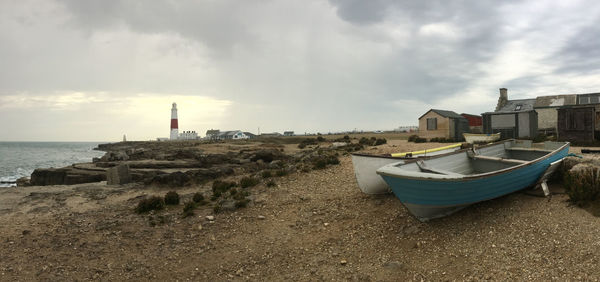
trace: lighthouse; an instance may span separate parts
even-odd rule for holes
[[[177,140],[178,138],[178,124],[177,111],[177,107],[176,103],[173,103],[172,105],[171,114],[171,118],[170,135],[170,139],[173,140]]]

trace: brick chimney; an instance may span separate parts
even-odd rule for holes
[[[504,106],[505,106],[508,100],[508,98],[507,89],[505,88],[499,88],[500,94],[495,111],[501,110],[500,109]]]

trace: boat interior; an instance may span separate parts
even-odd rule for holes
[[[565,145],[565,142],[547,142],[534,144],[529,140],[509,140],[505,141],[444,156],[425,160],[419,160],[404,164],[396,164],[395,166],[405,171],[409,171],[413,173],[427,173],[444,175],[452,177],[458,177],[486,173],[521,165],[537,159],[546,155],[556,150]]]

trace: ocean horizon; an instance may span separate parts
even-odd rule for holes
[[[0,187],[9,187],[16,186],[16,180],[22,177],[30,177],[31,173],[37,168],[58,168],[68,166],[74,163],[91,162],[93,157],[101,157],[105,152],[94,150],[99,144],[107,143],[109,142],[71,142],[49,141],[0,141]]]

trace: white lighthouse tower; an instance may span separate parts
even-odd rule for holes
[[[178,138],[178,122],[177,111],[177,107],[176,103],[174,103],[172,104],[171,115],[171,119],[170,136],[170,140],[177,140]]]

